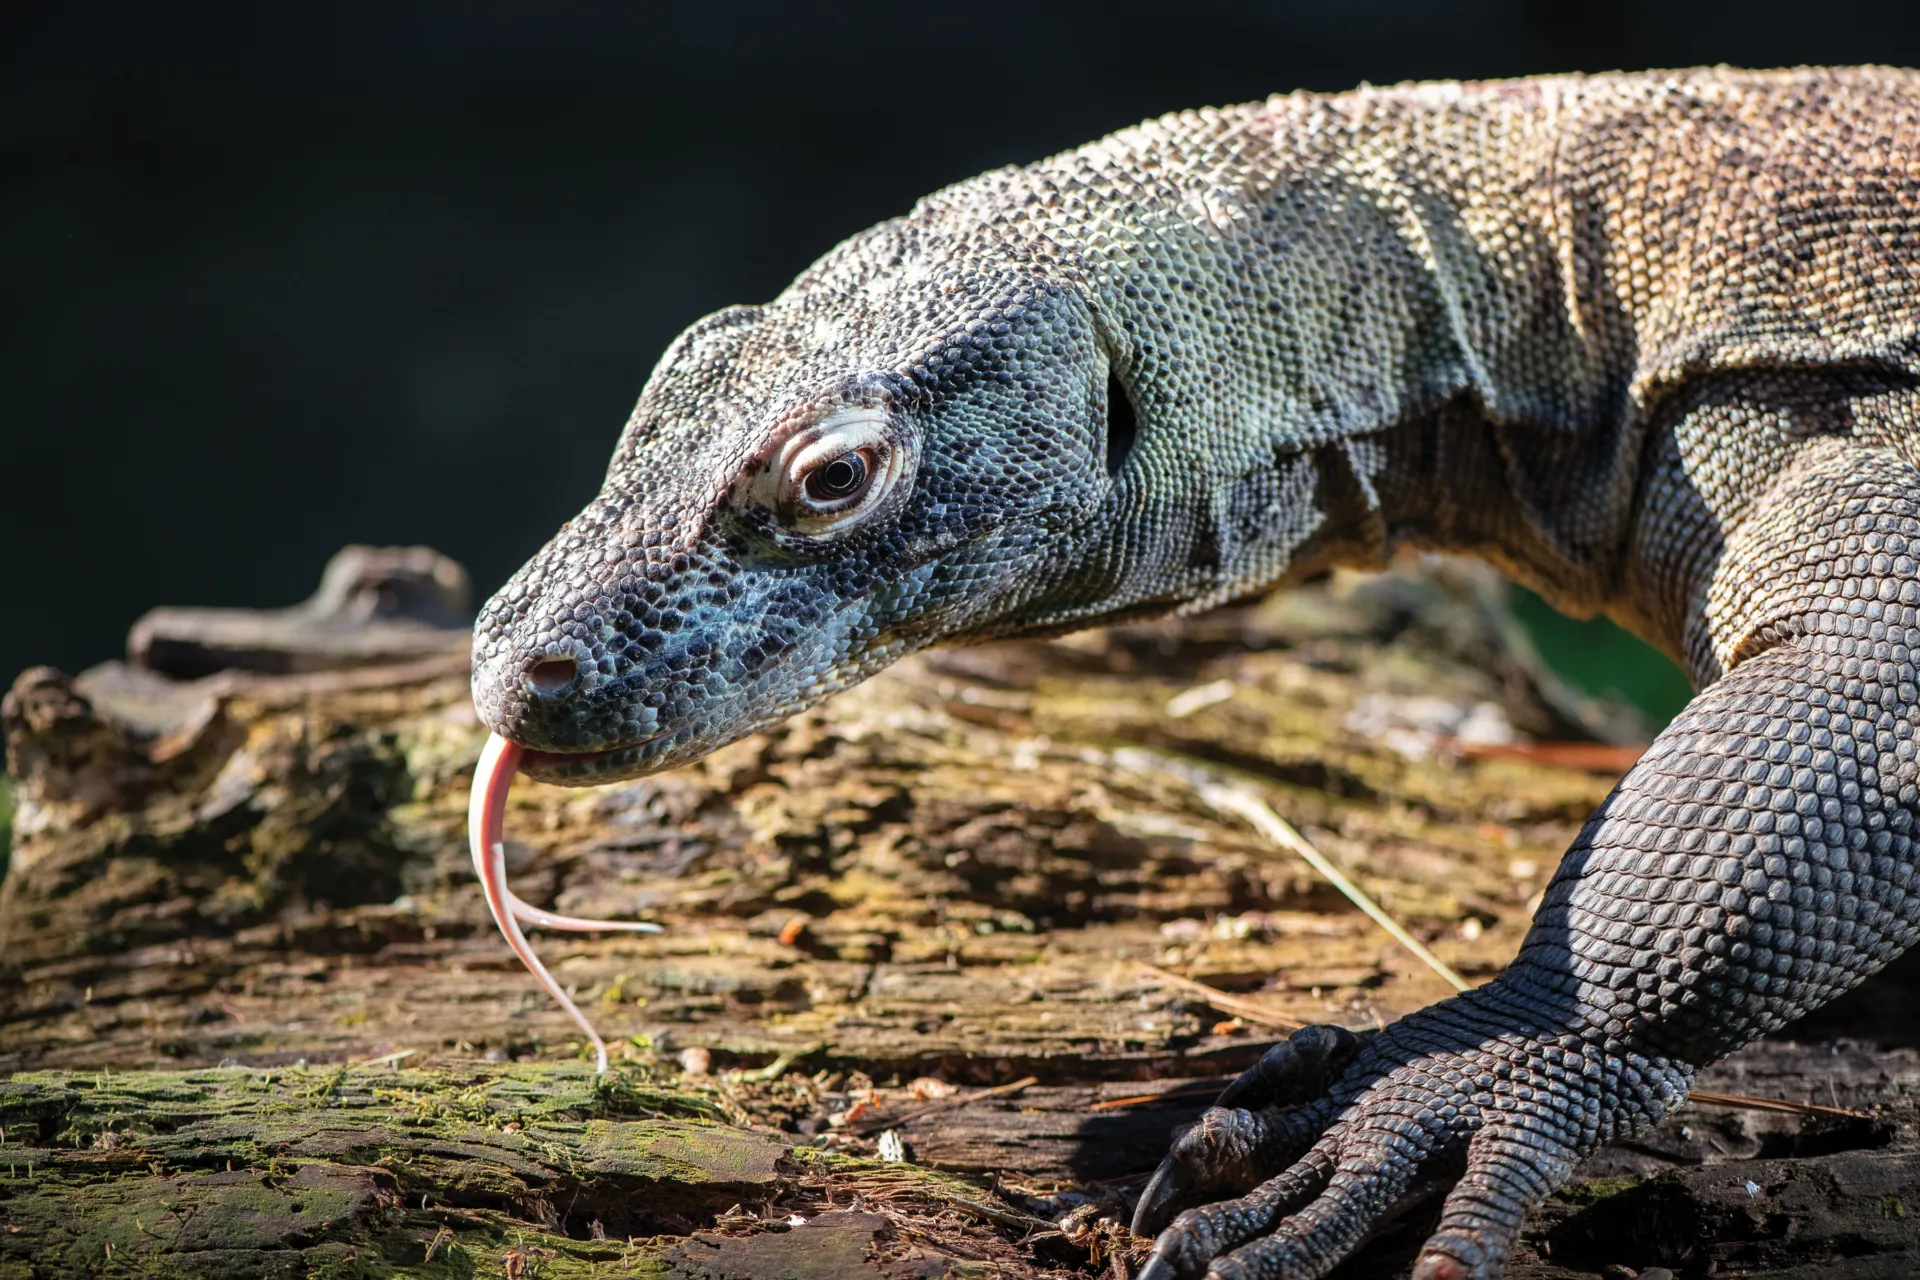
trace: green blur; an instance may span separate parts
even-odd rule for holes
[[[1558,612],[1533,592],[1515,588],[1511,608],[1544,661],[1560,677],[1588,696],[1625,702],[1643,712],[1651,728],[1663,727],[1686,705],[1693,693],[1688,679],[1675,664],[1659,652],[1606,619],[1576,620]]]

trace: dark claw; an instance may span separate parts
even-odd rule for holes
[[[1219,1107],[1256,1109],[1268,1105],[1287,1105],[1321,1094],[1361,1047],[1361,1038],[1345,1028],[1329,1025],[1317,1025],[1304,1028],[1268,1049],[1256,1065],[1247,1070],[1223,1091],[1214,1104]]]
[[[1159,1254],[1152,1254],[1134,1280],[1179,1280],[1177,1273],[1172,1264]]]
[[[1141,1195],[1131,1225],[1132,1232],[1138,1236],[1149,1237],[1157,1234],[1173,1216],[1173,1211],[1189,1184],[1177,1158],[1178,1146],[1161,1162]],[[1155,1265],[1166,1265],[1157,1253],[1137,1280],[1147,1280],[1150,1276],[1161,1274],[1153,1271]],[[1169,1270],[1163,1273],[1171,1280],[1173,1273]]]
[[[1181,1133],[1142,1194],[1133,1221],[1132,1231],[1143,1236],[1157,1234],[1174,1212],[1195,1198],[1196,1193],[1236,1193],[1249,1190],[1292,1164],[1317,1139],[1330,1115],[1324,1103],[1285,1111],[1211,1108],[1199,1121]]]

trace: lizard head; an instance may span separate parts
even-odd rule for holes
[[[524,750],[522,770],[543,780],[587,785],[680,765],[800,710],[929,644],[1030,630],[1034,617],[1070,614],[1088,576],[1100,577],[1095,530],[1113,525],[1117,488],[1108,453],[1131,442],[1131,412],[1118,397],[1089,295],[1057,253],[983,219],[969,233],[929,232],[922,210],[842,244],[769,305],[722,310],[683,332],[656,366],[619,441],[602,489],[482,610],[476,625],[472,690],[483,721]]]

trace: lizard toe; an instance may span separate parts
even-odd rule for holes
[[[1211,1280],[1307,1280],[1327,1274],[1414,1197],[1425,1194],[1416,1177],[1421,1160],[1420,1147],[1397,1135],[1370,1133],[1342,1141],[1337,1164],[1317,1195],[1283,1197],[1292,1201],[1264,1233],[1251,1231],[1249,1241],[1212,1260],[1204,1274]]]
[[[1218,1107],[1254,1108],[1297,1104],[1322,1094],[1366,1041],[1362,1036],[1336,1025],[1314,1025],[1303,1028],[1269,1048],[1256,1065],[1246,1070],[1222,1092],[1214,1105]]]
[[[1194,1197],[1245,1190],[1289,1167],[1319,1136],[1331,1114],[1331,1105],[1323,1103],[1283,1112],[1271,1109],[1253,1110],[1215,1106],[1179,1136],[1142,1193],[1131,1227],[1136,1235],[1150,1235],[1161,1229],[1178,1209]]]
[[[1288,1168],[1241,1198],[1219,1202],[1184,1211],[1156,1238],[1153,1252],[1139,1280],[1157,1275],[1169,1280],[1197,1280],[1225,1252],[1270,1231],[1289,1214],[1313,1200],[1325,1187],[1335,1168],[1331,1145],[1323,1142]]]
[[[1469,1146],[1467,1167],[1445,1201],[1440,1220],[1421,1253],[1412,1274],[1413,1280],[1496,1280],[1521,1231],[1527,1206],[1544,1198],[1567,1179],[1575,1163],[1575,1151],[1545,1124],[1503,1123],[1478,1133]]]

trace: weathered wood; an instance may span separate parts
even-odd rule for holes
[[[710,1275],[745,1257],[766,1264],[749,1274],[821,1280],[939,1275],[951,1256],[1017,1263],[1016,1249],[994,1232],[995,1217],[1020,1227],[1025,1215],[989,1191],[912,1165],[858,1160],[729,1125],[722,1103],[653,1085],[630,1068],[597,1081],[582,1067],[477,1067],[457,1072],[327,1068],[260,1071],[243,1068],[95,1076],[22,1075],[0,1085],[1,1277],[24,1278],[127,1274],[217,1280],[283,1276],[499,1276]],[[978,1207],[972,1216],[952,1212],[956,1197]]]
[[[0,1278],[15,1280],[94,1274],[205,1277],[284,1275],[639,1275],[827,1278],[1085,1273],[1118,1235],[1087,1224],[1100,1211],[1124,1214],[1125,1194],[1200,1100],[1100,1111],[1119,1086],[1049,1086],[933,1109],[906,1090],[887,1090],[874,1119],[902,1136],[907,1162],[888,1164],[836,1150],[828,1112],[852,1100],[830,1077],[689,1076],[658,1060],[596,1080],[581,1065],[347,1066],[119,1073],[23,1073],[0,1085]],[[1816,1264],[1837,1277],[1908,1276],[1920,1261],[1920,1155],[1911,1138],[1920,1054],[1761,1045],[1720,1068],[1706,1083],[1722,1088],[1827,1079],[1826,1097],[1863,1112],[1857,1118],[1691,1107],[1648,1140],[1598,1156],[1535,1219],[1509,1273],[1524,1280],[1571,1280],[1611,1266],[1678,1266],[1684,1274],[1795,1275]],[[1430,1215],[1415,1214],[1343,1275],[1397,1278]]]
[[[470,583],[463,566],[426,547],[385,548],[349,546],[329,560],[315,595],[298,605],[276,610],[165,607],[152,610],[136,622],[128,635],[128,655],[132,665],[178,678],[191,679],[228,669],[280,673],[340,669],[411,660],[464,648],[470,623]]]
[[[69,1181],[8,1182],[1,1258],[21,1276],[84,1244],[60,1222],[62,1186],[95,1177],[126,1205],[203,1195],[208,1217],[252,1224],[231,1265],[384,1274],[446,1225],[467,1274],[559,1274],[596,1259],[602,1274],[781,1275],[805,1258],[972,1274],[1099,1273],[1128,1193],[1201,1100],[1095,1110],[1095,1103],[1238,1071],[1275,1034],[1155,977],[1148,964],[1200,980],[1290,1017],[1373,1025],[1431,1001],[1447,989],[1298,863],[1207,803],[1183,777],[1195,765],[1252,785],[1450,965],[1482,981],[1512,954],[1546,875],[1611,776],[1555,762],[1617,763],[1619,754],[1543,747],[1599,721],[1543,682],[1477,574],[1415,565],[1382,579],[1337,578],[1291,596],[1182,623],[927,656],[687,770],[589,791],[519,785],[508,816],[510,868],[522,897],[574,914],[657,918],[658,937],[534,937],[625,1058],[618,1097],[584,1085],[577,1038],[498,942],[470,876],[462,836],[468,776],[480,744],[459,649],[402,666],[168,680],[137,666],[22,675],[4,704],[10,767],[19,785],[12,872],[0,890],[0,1071],[22,1071],[0,1098],[10,1152]],[[1760,1046],[1715,1072],[1705,1087],[1874,1111],[1861,1122],[1694,1108],[1647,1142],[1596,1156],[1575,1192],[1539,1215],[1514,1276],[1583,1276],[1608,1261],[1792,1275],[1796,1267],[1918,1266],[1910,1220],[1849,1190],[1912,1173],[1913,1011],[1890,995],[1863,991],[1816,1030],[1871,1039],[1874,1050]],[[766,1142],[779,1149],[776,1205],[837,1212],[827,1236],[780,1232],[730,1183],[595,1165],[597,1125],[670,1125],[691,1143]],[[968,1181],[854,1201],[819,1161],[871,1161],[890,1127],[915,1163]],[[526,1111],[513,1143],[447,1157],[437,1120],[409,1130],[380,1110],[402,1098],[485,1129]],[[341,1225],[317,1233],[264,1193],[305,1171]],[[1418,1231],[1412,1219],[1354,1274],[1394,1275]],[[958,1106],[923,1076],[973,1088],[1037,1078],[1020,1092]],[[509,1187],[459,1223],[430,1216],[472,1186]],[[293,1146],[214,1138],[218,1115],[232,1132],[305,1124]],[[1660,1229],[1635,1234],[1606,1218],[1614,1201],[1657,1207]],[[598,1247],[579,1204],[647,1244]],[[408,1051],[407,1072],[357,1067],[323,1089],[342,1063]],[[157,1275],[189,1263],[117,1235]],[[1763,1190],[1743,1216],[1721,1193],[1749,1178]],[[348,1114],[368,1137],[313,1147]],[[519,1134],[537,1127],[547,1147],[531,1173]],[[185,1154],[185,1133],[242,1174]],[[99,1140],[115,1108],[133,1127]]]

